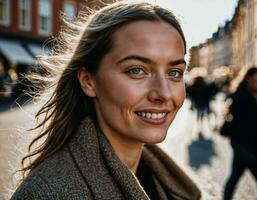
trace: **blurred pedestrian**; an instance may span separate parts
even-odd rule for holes
[[[187,92],[188,96],[191,101],[191,108],[192,110],[196,110],[198,120],[203,118],[205,114],[208,114],[210,109],[209,106],[209,100],[210,102],[209,95],[206,94],[207,91],[208,93],[208,86],[206,82],[203,77],[199,76],[198,76],[194,78],[192,85],[188,86],[187,88]]]
[[[71,25],[77,30],[68,29],[58,51],[63,53],[41,58],[41,63],[49,73],[49,77],[41,77],[47,81],[51,81],[50,86],[56,86],[50,98],[38,112],[37,117],[45,116],[36,128],[43,129],[39,136],[34,139],[30,146],[34,145],[45,137],[44,142],[23,159],[23,163],[35,155],[37,156],[32,162],[25,166],[22,170],[26,176],[22,183],[13,196],[11,200],[20,199],[121,199],[137,200],[150,199],[200,199],[200,193],[197,187],[185,173],[159,148],[154,144],[162,141],[166,138],[167,131],[177,112],[182,105],[185,97],[185,90],[183,76],[186,66],[184,58],[186,51],[186,42],[179,23],[171,12],[161,7],[146,3],[133,3],[119,2],[106,7],[92,14],[87,20],[81,21]],[[70,44],[75,41],[74,47]]]
[[[187,97],[190,99],[191,103],[191,110],[195,111],[197,115],[197,123],[200,127],[200,136],[201,136],[204,116],[205,117],[207,117],[207,120],[211,113],[215,115],[215,113],[211,108],[210,104],[219,90],[218,86],[214,83],[216,82],[207,83],[203,76],[198,76],[196,77],[195,77],[192,83],[192,84],[187,87]]]
[[[242,81],[239,85],[237,89],[230,97],[232,103],[229,108],[226,120],[221,129],[221,134],[227,136],[231,139],[231,144],[233,151],[233,160],[231,174],[225,186],[224,197],[225,200],[231,200],[236,185],[241,176],[246,169],[249,169],[257,181],[257,68],[251,67],[247,72]]]

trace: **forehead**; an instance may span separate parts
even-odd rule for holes
[[[113,38],[113,45],[114,49],[120,48],[120,47],[124,48],[125,47],[127,51],[131,48],[134,52],[136,47],[139,51],[140,49],[146,51],[146,49],[150,51],[159,48],[163,48],[171,50],[175,50],[180,54],[184,55],[185,50],[184,47],[184,43],[182,38],[178,31],[171,25],[166,22],[162,21],[154,21],[140,20],[138,21],[132,22],[123,26],[114,33]]]

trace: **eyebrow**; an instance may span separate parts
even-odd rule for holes
[[[119,64],[126,61],[131,60],[138,60],[147,64],[152,64],[156,62],[154,62],[148,58],[142,56],[134,55],[130,55],[128,56],[127,56],[123,58],[116,62],[118,63],[115,64]],[[183,59],[173,60],[175,61],[170,61],[169,64],[170,66],[174,66],[177,65],[182,64],[186,65],[186,61],[182,58]]]

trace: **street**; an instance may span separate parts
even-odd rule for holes
[[[207,120],[204,125],[201,136],[198,134],[199,130],[196,124],[196,116],[190,109],[190,103],[186,100],[169,130],[166,140],[160,145],[195,181],[202,191],[202,199],[207,200],[221,200],[225,181],[229,174],[231,162],[231,151],[228,139],[219,135],[218,131],[209,131],[207,125]],[[16,107],[10,110],[0,112],[0,139],[1,143],[0,148],[0,200],[9,199],[15,187],[15,180],[17,175],[12,177],[12,173],[19,169],[21,157],[26,151],[27,146],[30,138],[34,135],[26,130],[33,126],[33,114],[38,106],[32,105],[27,105],[22,108]],[[239,200],[257,200],[257,186],[251,174],[246,171],[239,183],[235,193],[234,199]],[[215,103],[216,108],[219,118],[221,114],[221,102],[218,97]],[[217,123],[223,122],[219,119]]]

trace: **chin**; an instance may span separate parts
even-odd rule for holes
[[[143,142],[146,144],[155,144],[163,142],[165,140],[167,133],[163,134],[165,133],[161,133],[161,134],[154,135],[148,138]]]

